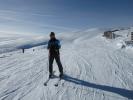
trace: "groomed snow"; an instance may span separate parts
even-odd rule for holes
[[[48,38],[49,40],[48,34],[34,36],[36,35],[9,35],[5,36],[1,34],[0,39],[0,52],[1,50],[0,59],[0,100],[133,100],[133,49],[121,49],[117,44],[124,40],[123,38],[119,38],[112,40],[105,39],[102,35],[102,31],[98,29],[90,29],[90,30],[68,33],[61,33],[56,36],[61,40],[62,45],[61,52],[61,59],[64,69],[65,75],[67,79],[61,81],[61,84],[57,87],[53,86],[57,79],[50,80],[50,81],[46,87],[43,85],[46,80],[48,76],[48,52],[45,47],[47,45],[41,45],[26,49],[25,53],[23,55],[22,51],[17,49],[19,47],[24,46],[22,45],[37,44],[43,42],[47,42]],[[57,75],[59,74],[57,65],[54,62],[54,66],[55,74]],[[126,37],[124,29],[122,33],[120,30],[119,33]],[[33,53],[33,49],[35,50]]]

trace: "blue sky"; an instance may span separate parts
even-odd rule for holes
[[[0,30],[1,32],[22,33],[38,33],[36,34],[43,33],[48,33],[52,31],[59,32],[73,31],[76,30],[90,28],[101,28],[116,27],[133,26],[133,0],[0,0]]]

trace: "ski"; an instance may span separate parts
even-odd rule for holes
[[[58,87],[60,83],[62,78],[59,78],[55,84],[53,85],[56,87]]]
[[[61,81],[62,80],[66,77],[63,75],[60,77],[58,77],[58,79],[56,83],[53,85],[56,87],[60,86],[58,85],[62,83]],[[64,81],[63,83],[64,84]]]
[[[48,86],[47,85],[50,79],[49,77],[44,83],[44,86]]]
[[[44,86],[48,86],[47,85],[50,80],[51,79],[55,77],[54,73],[55,75],[55,71],[53,71],[53,74],[51,78],[50,77],[44,82]]]

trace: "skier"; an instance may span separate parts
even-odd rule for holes
[[[61,78],[63,75],[63,69],[60,59],[60,54],[59,49],[61,48],[60,41],[56,39],[55,34],[56,33],[52,32],[50,34],[50,39],[48,43],[47,49],[49,50],[49,78],[52,78],[53,76],[53,63],[54,59],[55,59],[59,69],[60,73],[59,77]]]

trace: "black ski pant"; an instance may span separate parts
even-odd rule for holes
[[[49,56],[49,73],[52,74],[53,70],[53,63],[54,59],[55,59],[59,69],[61,75],[62,73],[63,75],[63,68],[60,60],[60,56],[58,55],[54,56]]]

